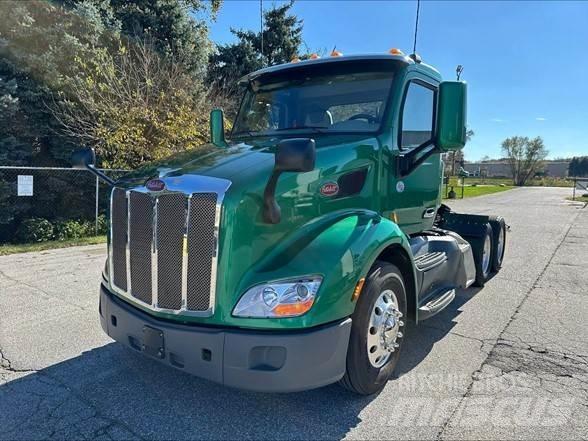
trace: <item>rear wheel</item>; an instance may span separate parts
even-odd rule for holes
[[[379,392],[384,387],[391,376],[398,361],[404,337],[404,331],[406,311],[406,292],[403,278],[401,273],[397,267],[389,263],[377,261],[367,277],[352,318],[352,326],[348,351],[346,372],[340,383],[346,388],[358,394],[367,395]]]
[[[497,273],[500,269],[504,258],[506,241],[506,230],[507,228],[504,219],[500,217],[491,218],[490,223],[492,227],[495,240],[494,252],[492,262],[492,270]]]
[[[487,280],[488,280],[492,270],[492,259],[494,255],[493,248],[494,250],[493,231],[490,224],[485,224],[484,233],[482,236],[471,241],[472,248],[476,270],[476,277],[474,285],[482,288]]]

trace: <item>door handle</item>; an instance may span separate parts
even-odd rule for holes
[[[430,218],[434,217],[436,212],[436,208],[434,207],[430,207],[425,210],[422,217],[425,218]]]

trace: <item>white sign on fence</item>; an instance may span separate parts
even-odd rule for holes
[[[33,175],[18,175],[17,182],[17,196],[33,196]]]
[[[588,191],[588,179],[577,179],[576,182],[576,186],[575,188],[579,190]]]

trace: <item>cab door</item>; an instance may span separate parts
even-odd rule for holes
[[[402,177],[395,176],[391,183],[392,205],[396,220],[405,233],[410,234],[431,228],[438,207],[442,176],[442,166],[440,154],[433,154],[409,174]],[[437,96],[437,85],[419,78],[412,78],[406,82],[397,123],[399,127],[397,145],[399,154],[405,154],[414,149],[419,149],[434,143]]]

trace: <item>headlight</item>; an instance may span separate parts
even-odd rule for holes
[[[248,290],[241,298],[234,309],[233,316],[262,318],[265,317],[292,317],[299,316],[305,313],[312,307],[318,290],[322,281],[322,277],[316,276],[310,276],[296,279],[282,280],[258,285]]]

